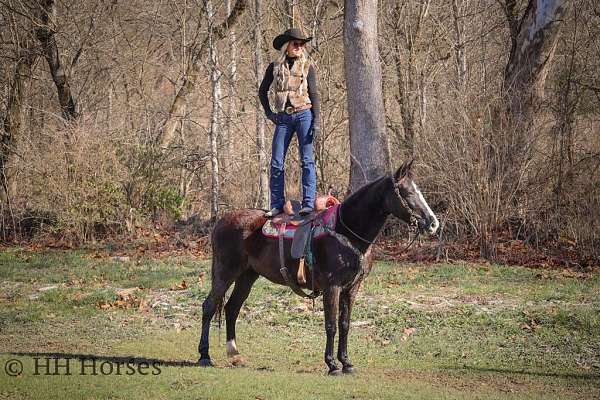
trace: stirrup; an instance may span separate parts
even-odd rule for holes
[[[304,216],[310,214],[313,210],[313,208],[308,206],[304,206],[306,207],[301,208],[298,213],[300,216]]]

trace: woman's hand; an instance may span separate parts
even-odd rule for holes
[[[320,134],[321,130],[320,124],[313,124],[312,129],[313,142],[314,141],[315,141]]]

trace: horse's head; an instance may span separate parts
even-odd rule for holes
[[[410,225],[416,223],[420,231],[425,231],[430,235],[435,233],[439,226],[438,220],[428,205],[422,194],[413,179],[411,168],[413,161],[402,163],[391,179],[393,184],[391,189],[387,191],[384,202],[387,211],[398,218]]]

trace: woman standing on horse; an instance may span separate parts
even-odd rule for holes
[[[320,107],[317,89],[317,81],[315,69],[304,51],[305,44],[313,38],[307,37],[298,29],[292,28],[274,38],[273,47],[281,52],[278,58],[268,66],[259,89],[259,97],[267,118],[276,125],[272,146],[270,174],[270,194],[271,210],[265,214],[269,218],[281,213],[285,202],[285,184],[284,171],[285,157],[292,138],[295,132],[298,140],[302,172],[302,207],[299,213],[304,216],[313,210],[316,192],[316,173],[313,152],[313,142],[320,130]],[[274,112],[269,106],[268,91],[274,82]]]

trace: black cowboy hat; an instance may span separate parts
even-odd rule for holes
[[[284,33],[277,36],[275,38],[273,41],[273,47],[279,51],[283,45],[287,42],[291,40],[297,40],[307,42],[311,41],[313,37],[307,37],[302,33],[300,29],[292,28],[285,31]]]

